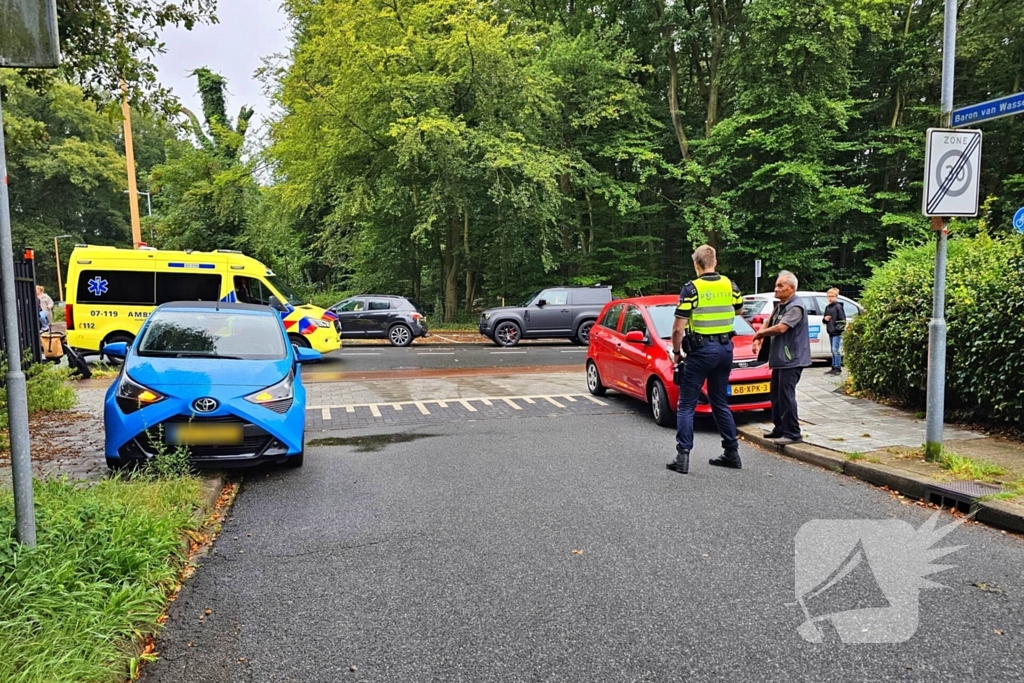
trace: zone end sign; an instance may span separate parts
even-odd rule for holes
[[[56,0],[0,0],[0,68],[56,68],[60,60]]]
[[[921,212],[926,216],[946,217],[961,216],[977,216],[979,209],[982,131],[978,130],[932,129],[927,130],[924,192]]]

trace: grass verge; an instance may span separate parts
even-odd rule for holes
[[[954,477],[960,479],[985,481],[1006,474],[1005,469],[991,462],[969,458],[944,449],[939,455],[936,461],[942,468],[948,471]]]
[[[35,486],[39,546],[25,550],[14,539],[13,496],[0,490],[0,680],[12,683],[112,681],[125,678],[138,664],[133,643],[139,635],[153,632],[186,558],[182,543],[183,534],[200,526],[201,483],[194,477],[166,478],[149,477],[134,479],[113,478],[88,487],[61,480],[39,481]]]

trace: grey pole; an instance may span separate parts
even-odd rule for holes
[[[941,229],[937,231],[937,239],[933,297],[933,311],[929,328],[926,434],[925,452],[927,459],[937,459],[942,453],[946,356],[946,337],[947,329],[944,313],[947,243],[947,219],[942,219]],[[942,127],[950,127],[953,104],[957,22],[957,0],[945,0],[941,98]]]
[[[5,349],[8,368],[6,375],[10,444],[17,538],[26,547],[36,546],[36,531],[33,496],[27,401],[26,379],[21,367],[21,352],[19,338],[8,185],[3,127],[2,104],[0,102],[0,301],[2,308]]]

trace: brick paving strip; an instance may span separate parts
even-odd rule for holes
[[[935,486],[949,485],[955,480],[938,464],[924,461],[919,454],[924,441],[925,422],[911,413],[843,393],[845,379],[824,375],[820,367],[806,369],[797,392],[804,443],[782,446],[763,437],[763,431],[772,429],[771,422],[742,425],[739,429],[742,437],[765,448],[810,464],[846,474],[919,500],[928,500]],[[947,424],[944,429],[944,446],[947,450],[972,459],[991,462],[1003,468],[1008,474],[995,478],[995,483],[1014,481],[1024,477],[1024,444]],[[1024,533],[1024,497],[1014,501],[982,500],[974,502],[975,520],[1005,530]]]

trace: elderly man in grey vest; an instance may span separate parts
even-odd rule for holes
[[[811,365],[807,308],[802,299],[796,295],[798,281],[794,273],[784,270],[779,273],[774,289],[778,302],[768,322],[754,336],[753,350],[761,361],[767,360],[772,371],[771,386],[772,417],[775,428],[765,434],[765,438],[774,439],[781,444],[789,444],[802,441],[796,397],[796,388],[804,368]]]

